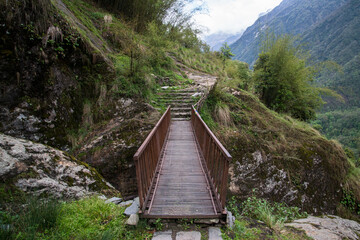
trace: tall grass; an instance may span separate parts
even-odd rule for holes
[[[24,239],[29,240],[34,239],[38,239],[37,235],[40,232],[45,233],[49,231],[56,226],[57,220],[61,210],[61,204],[57,201],[52,199],[42,200],[34,197],[30,197],[24,205],[24,206],[19,212],[15,212],[11,213],[3,211],[1,212],[0,221],[0,239]]]

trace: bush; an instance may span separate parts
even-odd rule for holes
[[[315,119],[315,110],[321,106],[322,102],[318,89],[312,86],[311,83],[313,80],[315,71],[313,67],[307,65],[307,54],[302,52],[299,47],[294,46],[295,39],[290,36],[286,35],[275,39],[268,38],[263,44],[263,51],[259,56],[254,67],[254,80],[258,83],[257,91],[262,101],[270,108],[278,112],[291,114],[294,117],[303,120]]]

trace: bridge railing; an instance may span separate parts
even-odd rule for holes
[[[203,154],[205,160],[208,173],[207,173],[210,178],[214,193],[218,196],[216,196],[217,203],[223,213],[224,211],[226,202],[226,198],[228,181],[228,176],[229,164],[232,158],[228,152],[212,132],[201,118],[198,112],[192,106],[191,120],[194,131],[199,145]]]
[[[171,111],[169,106],[166,111],[158,122],[147,137],[143,143],[134,155],[134,159],[136,170],[137,181],[140,204],[140,208],[143,212],[145,208],[144,203],[145,201],[146,203],[150,195],[151,187],[155,176],[159,158],[165,141],[170,124],[171,118]]]

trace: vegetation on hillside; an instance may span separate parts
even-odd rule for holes
[[[359,55],[360,45],[358,40],[360,32],[358,27],[360,20],[358,13],[360,9],[360,2],[356,0],[343,0],[339,1],[331,0],[318,0],[314,1],[283,1],[280,5],[264,16],[260,17],[253,25],[249,27],[239,40],[230,46],[235,54],[235,58],[248,63],[253,66],[261,50],[261,42],[267,31],[271,31],[277,34],[286,34],[299,35],[299,42],[303,43],[307,50],[309,50],[312,62],[323,61],[334,61],[342,66],[342,71],[323,71],[316,79],[315,84],[320,87],[326,87],[335,91],[343,97],[345,101],[337,101],[337,99],[325,96],[325,103],[322,108],[317,110],[320,118],[328,117],[326,123],[322,120],[316,123],[320,124],[324,123],[321,127],[321,132],[329,138],[334,138],[357,154],[358,158],[360,150],[354,143],[354,136],[359,136],[359,130],[351,126],[347,129],[348,116],[353,115],[352,111],[357,112],[356,108],[360,107],[359,63]],[[335,132],[332,127],[336,125],[340,130]],[[336,112],[340,111],[344,113],[343,117]],[[330,123],[328,119],[332,119],[335,121]],[[354,122],[358,119],[353,118]],[[343,136],[340,132],[344,132]]]
[[[314,68],[308,65],[306,56],[299,47],[294,47],[294,38],[288,35],[284,35],[276,39],[270,37],[263,42],[263,49],[259,56],[254,68],[254,80],[257,84],[256,91],[260,96],[260,99],[270,108],[281,113],[287,113],[296,118],[303,120],[315,119],[315,110],[322,104],[318,89],[311,85],[314,77]]]
[[[248,70],[247,64],[234,61],[228,61],[226,69],[226,76],[221,79],[211,92],[200,111],[201,115],[204,120],[230,152],[234,160],[234,166],[242,166],[249,163],[247,159],[255,158],[253,154],[257,151],[261,153],[265,165],[252,170],[251,179],[243,179],[235,184],[241,185],[242,195],[251,191],[254,187],[263,187],[264,183],[259,185],[252,183],[254,175],[259,174],[259,178],[256,182],[273,177],[274,172],[268,169],[276,168],[285,170],[292,186],[296,187],[296,192],[311,196],[318,194],[324,194],[320,202],[318,198],[312,199],[310,205],[300,200],[301,196],[293,197],[289,204],[297,206],[302,206],[302,210],[311,211],[315,207],[321,209],[324,202],[326,202],[325,212],[332,209],[343,216],[351,217],[357,219],[358,203],[360,203],[359,181],[357,179],[360,173],[356,165],[356,158],[350,158],[338,143],[328,140],[307,123],[293,119],[285,113],[277,113],[268,109],[256,95],[261,82],[255,81],[257,69],[254,73],[254,78],[252,78],[252,71]],[[278,185],[274,191],[266,195],[265,189],[260,189],[258,196],[275,201],[283,201],[284,193],[279,192],[285,191]],[[343,204],[347,196],[349,196],[351,204]],[[327,171],[326,175],[317,176],[317,172]],[[312,170],[317,177],[312,178],[310,173]],[[310,159],[322,159],[320,163]],[[323,186],[334,186],[332,190],[328,187]],[[234,174],[244,175],[235,171]],[[339,192],[339,188],[343,190],[343,193]],[[305,182],[311,183],[307,186]],[[253,163],[254,160],[248,160]],[[343,194],[348,192],[352,194]]]

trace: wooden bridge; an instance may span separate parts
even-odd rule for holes
[[[171,113],[170,105],[134,156],[139,194],[141,216],[147,218],[219,218],[226,214],[225,207],[227,188],[229,161],[231,161],[231,156],[207,126],[193,106],[191,106],[191,120],[181,119],[172,120]],[[175,113],[176,117],[180,113]]]

